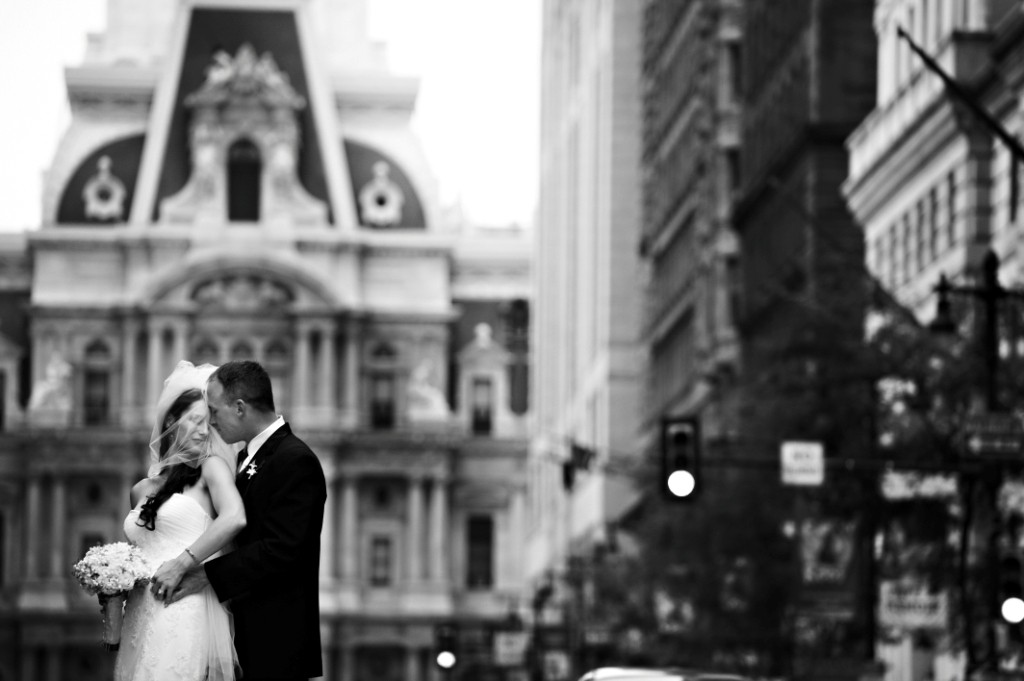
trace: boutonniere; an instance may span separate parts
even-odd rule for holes
[[[245,472],[250,480],[257,472],[257,467],[255,462],[251,462]]]

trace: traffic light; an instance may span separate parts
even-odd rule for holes
[[[1024,564],[1020,550],[1015,547],[1000,552],[998,570],[999,570],[998,581],[1000,612],[1004,620],[1010,624],[1018,624],[1024,621]]]
[[[446,671],[451,670],[455,667],[458,661],[457,638],[457,629],[453,624],[437,624],[435,628],[434,657],[436,665],[441,669]]]
[[[694,417],[664,417],[661,423],[662,478],[668,497],[673,500],[692,500],[699,490],[700,480],[700,462],[701,446],[699,420]]]

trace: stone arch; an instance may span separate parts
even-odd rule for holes
[[[138,303],[147,308],[159,305],[176,293],[183,296],[191,293],[195,285],[218,277],[241,276],[253,276],[281,282],[300,295],[291,304],[302,309],[338,310],[342,304],[327,284],[298,265],[268,255],[252,256],[238,256],[222,253],[196,260],[173,272],[155,279],[140,293]]]

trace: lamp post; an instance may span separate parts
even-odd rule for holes
[[[1024,297],[1024,293],[1008,290],[1001,285],[998,278],[999,260],[995,253],[989,250],[983,258],[981,284],[976,286],[951,285],[945,275],[941,275],[936,290],[938,297],[936,317],[928,328],[938,333],[951,334],[956,332],[957,326],[952,317],[951,304],[949,298],[951,294],[968,295],[981,300],[984,310],[981,345],[984,363],[986,409],[989,413],[1002,411],[999,397],[997,376],[999,359],[998,338],[998,305],[1001,299],[1012,297]]]
[[[984,256],[980,281],[977,285],[952,285],[943,274],[935,288],[938,295],[936,316],[929,327],[933,332],[948,335],[955,334],[958,328],[953,318],[950,299],[951,295],[968,296],[980,302],[984,315],[981,321],[980,351],[983,361],[985,414],[996,414],[1006,410],[1000,396],[998,379],[999,359],[998,317],[1000,301],[1010,298],[1024,298],[1024,292],[1007,289],[1002,286],[998,278],[999,259],[991,249]],[[996,623],[1000,612],[996,545],[1000,529],[1000,520],[995,502],[996,493],[1002,480],[1003,465],[992,466],[985,507],[991,514],[985,561],[987,575],[986,594],[987,645],[988,655],[983,659],[981,667],[993,671],[997,665],[997,646]],[[976,666],[972,636],[970,600],[965,592],[969,534],[973,511],[973,478],[965,481],[964,500],[965,504],[961,540],[961,586],[965,619],[967,667],[968,674]]]

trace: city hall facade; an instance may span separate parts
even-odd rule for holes
[[[530,244],[522,229],[467,227],[448,218],[410,121],[419,82],[388,74],[380,48],[368,38],[366,0],[165,0],[143,3],[109,0],[106,32],[91,36],[84,61],[65,72],[72,118],[46,175],[40,228],[0,239],[0,680],[108,679],[114,657],[99,648],[99,609],[71,578],[70,566],[94,544],[122,540],[130,487],[146,474],[151,418],[162,383],[179,359],[218,364],[230,359],[257,358],[272,376],[278,409],[321,458],[329,488],[322,539],[321,602],[325,679],[429,681],[438,675],[430,656],[436,624],[453,621],[479,638],[475,673],[515,677],[516,666],[496,668],[486,654],[487,635],[519,619],[523,577],[516,552],[523,542],[526,483],[524,472],[529,401]]]

